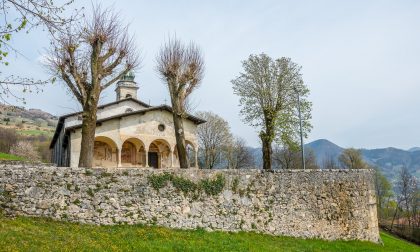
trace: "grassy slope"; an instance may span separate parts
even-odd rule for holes
[[[52,138],[53,132],[44,130],[30,129],[25,129],[27,130],[17,130],[18,133],[27,136],[34,136],[45,135]]]
[[[24,160],[24,158],[10,154],[0,152],[0,160]]]
[[[242,232],[238,233],[208,232],[201,230],[190,231],[176,230],[159,227],[125,226],[98,226],[73,224],[36,218],[20,217],[16,219],[11,219],[0,216],[0,251],[76,251],[125,251],[129,250],[142,251],[273,251],[403,251],[419,251],[419,247],[383,233],[381,235],[385,245],[383,246],[367,242],[352,241],[348,242],[342,241],[331,242],[318,240],[306,240]]]

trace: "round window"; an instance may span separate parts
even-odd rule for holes
[[[165,125],[163,124],[159,124],[158,127],[159,131],[164,131],[165,129]]]

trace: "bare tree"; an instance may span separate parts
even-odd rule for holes
[[[298,95],[300,96],[302,117],[303,121],[303,133],[305,138],[311,127],[309,120],[311,117],[311,103],[305,98],[309,95],[309,90],[304,84],[300,71],[301,67],[287,58],[282,57],[274,60],[264,53],[259,55],[250,55],[248,59],[242,62],[244,70],[237,78],[232,81],[234,93],[240,96],[241,113],[244,117],[244,121],[252,126],[261,128],[259,135],[262,142],[263,162],[263,169],[272,169],[272,142],[276,141],[288,147],[297,147],[299,132],[299,119],[297,111],[298,101]]]
[[[305,154],[306,152],[305,159],[305,165],[306,169],[320,169],[320,167],[318,166],[316,157],[314,151],[311,149],[309,149],[305,148]],[[301,161],[299,166],[302,170],[303,169],[302,164],[302,162]]]
[[[303,169],[300,151],[285,147],[275,146],[273,153],[273,159],[275,166],[280,169]],[[305,148],[306,153],[304,162],[307,169],[319,169],[319,168],[316,162],[316,158],[314,153],[312,149]]]
[[[411,205],[412,212],[413,226],[417,227],[418,229],[420,226],[420,189],[418,185],[418,181],[417,180],[415,186],[416,190],[412,198]]]
[[[133,38],[128,35],[127,27],[122,25],[118,16],[109,9],[102,9],[99,5],[93,9],[93,14],[91,18],[85,18],[80,26],[68,28],[67,32],[60,35],[58,39],[53,38],[52,47],[49,52],[48,65],[53,75],[62,80],[76,99],[81,105],[83,110],[82,117],[82,132],[81,149],[79,162],[79,166],[84,167],[92,167],[94,139],[97,118],[96,113],[99,100],[102,91],[112,85],[130,71],[136,68],[140,62]]]
[[[295,169],[300,166],[298,163],[301,162],[300,154],[298,152],[294,151],[293,151],[289,148],[276,145],[273,152],[273,160],[276,168],[281,169]]]
[[[172,105],[174,126],[180,165],[183,169],[189,166],[187,157],[184,130],[183,120],[186,116],[186,104],[188,97],[199,85],[203,77],[204,71],[204,60],[201,52],[197,45],[192,42],[187,46],[183,44],[180,40],[174,38],[168,40],[162,47],[156,58],[157,64],[157,70],[163,80],[167,85],[171,100]]]
[[[323,159],[322,164],[322,168],[325,169],[338,169],[339,167],[339,165],[338,165],[336,160],[332,155],[328,155]]]
[[[232,142],[232,136],[230,132],[230,128],[228,122],[218,115],[211,112],[200,112],[196,115],[207,122],[198,126],[197,133],[200,149],[201,150],[204,167],[210,169],[214,168],[220,162],[222,153],[227,145]]]
[[[24,157],[26,160],[31,161],[40,161],[40,158],[39,154],[34,147],[32,143],[28,141],[23,140],[17,142],[11,147],[10,152],[12,154],[20,157]]]
[[[64,10],[75,0],[64,1],[60,4],[47,0],[2,0],[0,3],[0,9],[2,13],[2,18],[4,22],[0,25],[0,64],[9,65],[7,58],[10,53],[21,54],[18,50],[12,46],[11,40],[14,35],[22,30],[28,32],[37,27],[46,28],[50,34],[55,34],[62,31],[63,27],[77,19],[79,16],[79,10],[74,10],[72,14],[65,17],[63,15]],[[16,87],[20,87],[23,92],[40,92],[40,86],[49,82],[49,80],[36,80],[32,78],[28,78],[17,75],[10,75],[0,79],[0,102],[7,103],[6,98],[10,97],[20,101],[25,102],[23,98],[15,92]],[[12,18],[9,17],[11,12],[13,13]]]
[[[364,161],[361,154],[360,150],[358,150],[353,148],[349,148],[347,149],[346,149],[341,153],[339,157],[339,161],[342,167],[346,169],[363,169],[367,168],[367,164]]]
[[[18,141],[20,137],[17,133],[15,129],[9,128],[11,129],[7,128],[0,127],[0,152],[9,153],[12,146]]]
[[[411,227],[412,221],[412,216],[411,211],[412,203],[413,201],[417,201],[416,197],[418,188],[416,180],[414,176],[410,174],[408,168],[404,166],[405,167],[402,167],[399,173],[399,179],[397,182],[397,192],[398,202],[401,202],[405,209],[405,213],[408,221],[408,226]]]
[[[254,158],[250,150],[246,145],[246,141],[243,138],[239,137],[235,137],[231,145],[226,146],[226,154],[228,162],[228,168],[231,169],[238,169],[251,168],[255,166],[255,163]]]

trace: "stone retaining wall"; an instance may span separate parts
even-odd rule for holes
[[[131,168],[107,169],[92,169],[59,167],[37,164],[7,163],[0,163],[0,208],[7,215],[42,216],[60,220],[93,224],[108,225],[123,223],[133,224],[137,223],[152,224],[174,228],[234,231],[253,231],[271,234],[310,238],[320,238],[330,240],[341,239],[350,240],[354,239],[378,242],[379,238],[373,170],[286,170],[270,172],[255,170],[142,169]],[[167,183],[165,179],[172,178]]]

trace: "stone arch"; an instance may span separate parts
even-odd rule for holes
[[[94,142],[93,165],[93,166],[98,167],[117,167],[118,163],[118,157],[117,144],[111,138],[103,136],[96,136]]]
[[[157,168],[170,167],[172,166],[172,153],[170,145],[167,140],[161,139],[156,139],[150,143],[148,150],[147,161],[148,159],[148,166],[151,167]]]
[[[121,149],[121,162],[122,166],[145,166],[145,146],[143,142],[139,139],[135,138],[127,138],[123,143]]]
[[[197,147],[195,143],[194,142],[187,139],[185,140],[186,144],[186,145],[190,145],[193,149],[195,152],[197,148]]]
[[[197,147],[193,142],[189,140],[185,140],[186,146],[187,156],[189,163],[189,167],[198,167],[197,158],[198,158],[197,153]],[[176,144],[174,148],[175,164],[178,168],[179,166],[179,160],[177,148]]]

